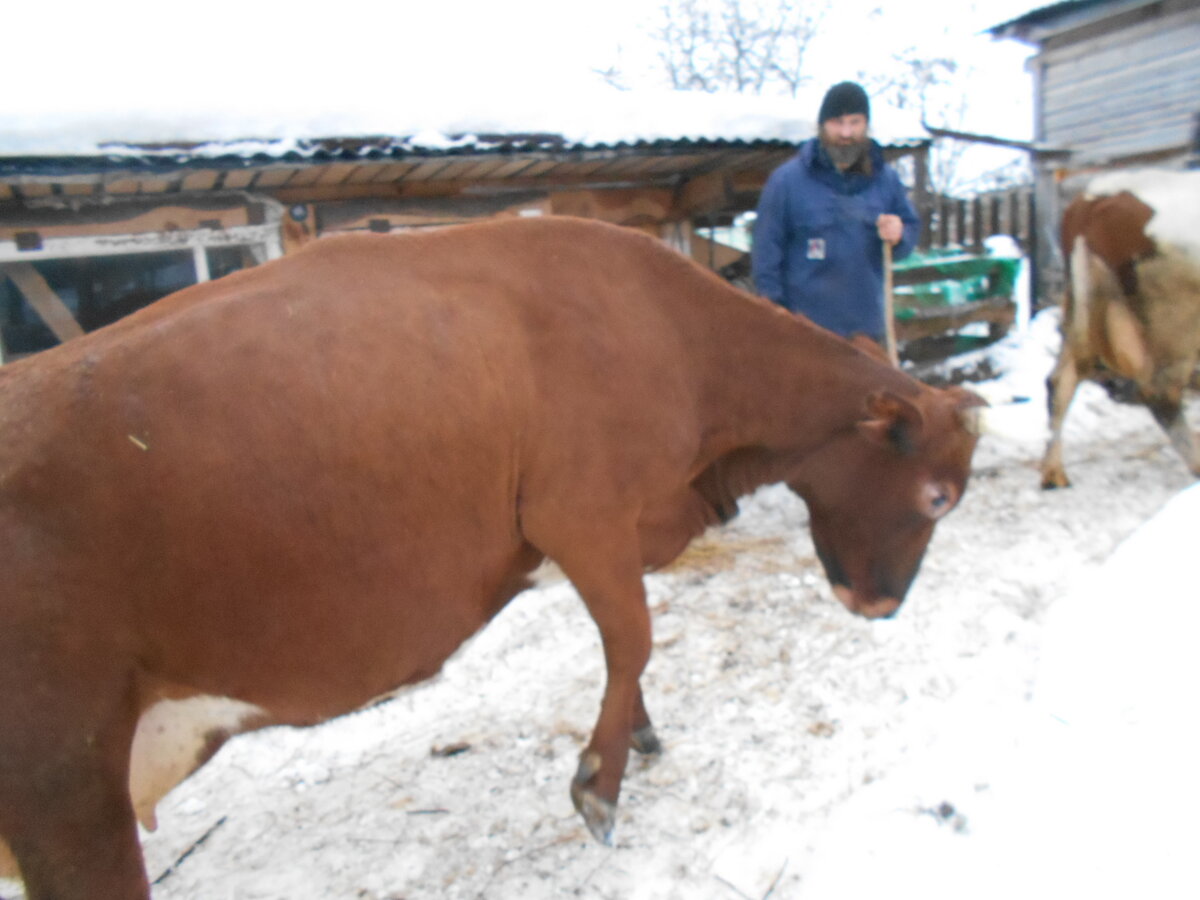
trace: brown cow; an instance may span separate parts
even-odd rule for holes
[[[658,749],[638,684],[652,645],[642,572],[674,559],[702,531],[736,513],[736,498],[765,483],[785,481],[808,502],[815,545],[840,601],[865,617],[891,616],[903,600],[935,525],[963,494],[976,437],[964,427],[979,399],[963,391],[930,389],[809,323],[736,289],[643,234],[578,220],[546,219],[471,226],[417,235],[340,237],[316,242],[283,260],[184,290],[106,329],[0,370],[0,574],[0,834],[10,844],[32,899],[148,897],[134,816],[152,825],[155,802],[234,734],[271,723],[309,724],[329,719],[434,674],[448,656],[520,591],[542,558],[555,559],[577,588],[601,633],[609,676],[600,714],[571,793],[592,832],[607,840],[629,749]]]
[[[1112,173],[1095,179],[1066,209],[1061,228],[1062,251],[1069,259],[1069,284],[1063,307],[1061,351],[1048,383],[1051,436],[1042,464],[1042,487],[1069,487],[1062,459],[1062,427],[1074,394],[1082,378],[1105,379],[1115,374],[1132,380],[1140,396],[1194,475],[1200,476],[1200,450],[1181,410],[1185,393],[1200,353],[1200,172],[1144,171]]]

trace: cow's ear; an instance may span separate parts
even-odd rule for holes
[[[867,399],[867,418],[858,423],[859,432],[874,443],[890,448],[903,455],[914,453],[919,434],[923,425],[923,416],[919,408],[912,402],[890,392],[872,393]]]

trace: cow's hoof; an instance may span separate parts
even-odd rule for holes
[[[596,795],[586,784],[599,772],[602,757],[596,752],[585,752],[581,757],[579,767],[570,787],[571,798],[576,809],[580,813],[593,836],[601,843],[611,847],[615,820],[615,804]]]
[[[1069,488],[1071,483],[1063,467],[1054,463],[1043,466],[1041,473],[1041,488],[1044,490],[1051,490],[1061,488]]]
[[[573,781],[571,788],[572,801],[584,820],[589,830],[598,842],[606,846],[612,846],[612,836],[615,824],[616,805],[597,796],[589,789]]]
[[[638,753],[644,755],[656,755],[662,753],[663,748],[652,725],[647,725],[631,734],[631,746]]]

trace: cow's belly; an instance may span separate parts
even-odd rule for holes
[[[137,726],[131,752],[130,788],[136,814],[146,828],[155,828],[155,807],[162,798],[213,755],[229,737],[270,724],[311,725],[377,703],[437,673],[445,660],[529,582],[525,577],[541,556],[526,545],[514,554],[502,578],[473,603],[463,603],[464,592],[454,592],[442,603],[432,604],[417,616],[411,604],[361,602],[346,607],[339,619],[343,632],[317,627],[298,615],[267,617],[266,622],[286,621],[307,626],[291,633],[275,633],[264,623],[257,631],[243,630],[235,643],[227,634],[181,629],[171,633],[188,635],[188,641],[166,651],[163,658],[188,661],[172,671],[146,672],[144,709]],[[215,652],[215,645],[233,643],[239,648],[233,656]]]

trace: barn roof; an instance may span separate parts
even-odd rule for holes
[[[1020,16],[987,29],[995,38],[1010,38],[1035,45],[1050,34],[1084,25],[1096,18],[1157,3],[1161,0],[1063,0],[1056,3],[1034,9]]]
[[[267,190],[285,202],[336,194],[340,198],[392,189],[430,194],[441,193],[435,185],[451,183],[482,193],[546,187],[676,186],[708,173],[766,172],[787,158],[799,141],[816,133],[811,116],[797,113],[817,110],[819,100],[657,91],[624,92],[608,89],[578,96],[576,105],[539,108],[535,100],[488,107],[485,97],[426,107],[413,103],[395,109],[339,107],[329,113],[304,109],[232,109],[130,117],[0,118],[0,201],[65,202],[235,190]],[[912,112],[879,109],[872,117],[873,130],[893,157],[927,145],[930,139]]]

